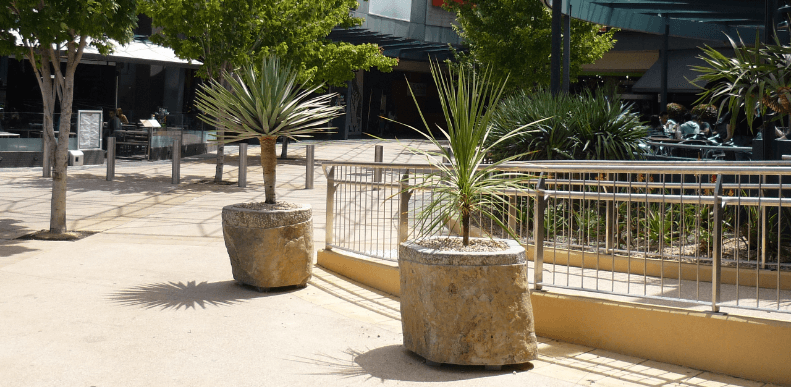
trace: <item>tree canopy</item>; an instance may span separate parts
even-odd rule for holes
[[[499,77],[510,73],[509,82],[512,88],[523,88],[531,89],[548,85],[550,80],[551,26],[551,11],[544,6],[540,0],[478,0],[474,2],[463,2],[447,1],[444,6],[457,14],[458,25],[453,26],[464,40],[469,52],[458,56],[461,63],[470,62],[490,65]],[[614,46],[613,31],[601,33],[599,25],[577,20],[571,20],[571,57],[570,76],[572,81],[579,75],[582,65],[592,63]]]
[[[332,42],[326,37],[334,27],[350,27],[362,24],[362,20],[349,16],[349,10],[358,6],[354,0],[143,0],[140,6],[146,14],[152,17],[155,32],[150,40],[172,48],[180,58],[203,61],[204,65],[201,70],[203,76],[216,79],[223,69],[230,71],[248,62],[255,62],[265,55],[275,54],[298,69],[300,82],[311,79],[318,83],[340,86],[354,77],[353,70],[367,70],[374,66],[383,71],[390,71],[397,61],[383,56],[376,45],[368,44],[355,45]]]
[[[43,108],[44,176],[49,176],[48,166],[50,156],[54,166],[52,175],[53,183],[50,223],[50,232],[61,234],[66,232],[66,181],[69,135],[71,128],[71,119],[75,72],[86,46],[94,46],[103,54],[109,53],[113,47],[112,39],[122,44],[132,40],[132,30],[137,24],[137,0],[6,0],[0,7],[0,55],[15,55],[18,60],[27,59],[33,70],[41,91]],[[59,103],[61,115],[57,142],[54,133],[53,116],[56,104]]]

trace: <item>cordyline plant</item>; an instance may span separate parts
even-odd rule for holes
[[[405,125],[421,134],[438,148],[449,163],[441,163],[432,157],[432,152],[410,148],[414,152],[423,156],[436,168],[438,172],[422,175],[418,184],[409,188],[431,189],[432,197],[418,215],[417,238],[434,234],[450,221],[461,222],[462,244],[467,247],[470,242],[470,218],[474,212],[488,218],[516,239],[516,233],[500,220],[496,210],[509,208],[508,198],[502,194],[506,190],[521,189],[528,176],[522,173],[498,171],[501,165],[522,155],[505,158],[492,164],[484,164],[491,147],[508,140],[529,124],[515,129],[486,146],[492,131],[492,119],[494,111],[503,92],[507,80],[493,80],[491,68],[484,69],[479,75],[473,67],[448,68],[448,73],[444,73],[438,62],[431,62],[431,72],[439,92],[439,98],[446,122],[447,129],[437,126],[442,138],[450,144],[448,149],[443,148],[438,137],[433,134],[412,92],[416,106],[426,130],[424,131]]]
[[[265,189],[265,203],[276,204],[275,186],[277,165],[275,147],[276,139],[281,136],[294,139],[333,129],[326,124],[334,118],[342,114],[343,106],[332,106],[330,102],[336,94],[311,95],[323,85],[308,88],[297,84],[298,71],[288,64],[283,63],[275,56],[268,56],[263,58],[260,69],[248,64],[233,74],[223,71],[222,76],[229,86],[227,89],[215,81],[201,87],[197,94],[196,106],[203,112],[200,117],[205,123],[225,129],[225,136],[214,141],[228,143],[257,137],[261,145],[261,160]]]
[[[791,114],[791,61],[791,46],[781,44],[775,35],[775,45],[762,45],[756,34],[756,41],[752,47],[745,44],[739,36],[739,45],[732,38],[728,37],[735,54],[734,58],[727,57],[709,46],[702,48],[703,56],[698,57],[706,62],[707,66],[693,66],[694,70],[701,74],[694,81],[704,81],[715,86],[701,92],[701,98],[696,102],[716,103],[722,100],[718,109],[721,115],[725,106],[732,112],[731,126],[735,125],[737,118],[736,111],[743,110],[750,126],[757,113],[764,115],[768,107],[780,114]]]

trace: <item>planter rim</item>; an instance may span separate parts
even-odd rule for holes
[[[281,227],[306,222],[312,220],[312,207],[308,204],[297,203],[300,207],[295,208],[270,210],[264,209],[253,209],[241,207],[240,205],[252,203],[237,203],[222,207],[222,220],[223,224],[237,227],[256,228],[268,229]]]
[[[504,250],[487,252],[480,252],[442,251],[422,246],[412,240],[400,243],[398,261],[407,261],[429,265],[477,266],[509,265],[526,264],[526,253],[524,247],[517,242],[511,239],[495,239],[507,244],[508,248]],[[428,239],[445,238],[447,237],[435,237]],[[489,239],[487,238],[471,238],[474,239]],[[461,237],[450,237],[456,239]]]

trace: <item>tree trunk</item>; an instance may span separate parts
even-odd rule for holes
[[[65,86],[63,95],[61,101],[61,110],[58,139],[54,154],[53,186],[51,206],[50,232],[55,233],[67,233],[66,218],[67,172],[69,136],[71,128],[70,122],[73,97],[74,79],[73,74],[67,74],[65,81]]]
[[[263,171],[263,175],[265,190],[265,203],[276,204],[276,195],[275,191],[276,173],[277,160],[275,147],[277,136],[260,136],[259,140],[261,144],[261,153],[260,158]]]
[[[217,145],[216,170],[215,171],[215,183],[219,183],[222,182],[222,178],[224,165],[224,128],[215,128],[217,131],[217,138],[219,141]],[[223,62],[220,68],[219,82],[221,86],[227,89],[229,88],[229,84],[225,79],[223,74],[226,72],[230,72],[231,67],[228,62]],[[210,69],[209,74],[213,74]]]
[[[470,242],[470,215],[468,211],[463,211],[462,216],[462,233],[463,241],[462,241],[464,246],[468,246]]]

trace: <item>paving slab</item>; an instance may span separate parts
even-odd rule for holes
[[[41,168],[0,169],[0,384],[4,386],[354,386],[451,384],[462,386],[681,385],[753,386],[762,384],[540,338],[539,361],[488,372],[481,367],[433,366],[403,348],[398,299],[318,268],[306,288],[261,293],[234,283],[221,232],[220,207],[238,202],[264,200],[257,147],[251,146],[247,188],[202,184],[214,176],[213,154],[182,159],[182,184],[170,185],[170,162],[119,161],[114,182],[104,181],[104,165],[70,168],[67,218],[70,228],[98,232],[94,235],[75,242],[21,240],[16,238],[48,227],[51,182],[41,177]],[[317,248],[323,247],[325,180],[320,168],[315,169],[314,190],[304,190],[304,142],[289,145],[289,159],[278,167],[278,193],[282,199],[312,204]],[[314,141],[317,160],[373,161],[374,145],[385,145],[385,161],[422,162],[393,141]],[[224,180],[236,180],[234,147],[229,147]],[[426,143],[412,142],[413,146],[428,147]]]

